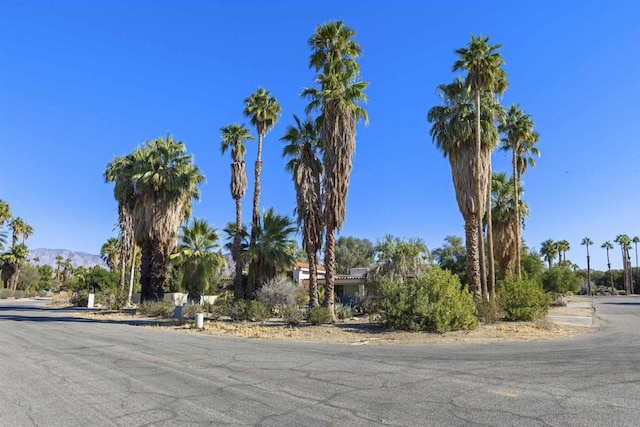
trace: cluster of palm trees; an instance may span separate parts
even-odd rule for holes
[[[534,156],[540,155],[535,145],[539,138],[530,116],[521,110],[518,105],[513,105],[506,111],[500,104],[500,98],[507,88],[506,74],[503,69],[504,62],[499,52],[501,45],[489,44],[489,37],[472,36],[468,46],[455,51],[458,57],[452,68],[454,72],[461,71],[467,72],[465,78],[457,77],[452,83],[439,85],[436,91],[444,104],[430,109],[426,118],[432,125],[430,133],[436,145],[449,160],[459,209],[464,219],[468,284],[476,299],[484,297],[492,299],[495,292],[495,252],[499,247],[499,261],[502,275],[512,274],[512,259],[515,266],[515,275],[521,276],[520,257],[522,220],[526,211],[520,201],[522,190],[522,176],[528,166],[534,166]],[[502,135],[502,149],[512,151],[512,180],[508,185],[504,176],[492,177],[491,154],[499,144]],[[513,188],[512,195],[492,195],[492,183],[497,180]],[[484,227],[486,222],[487,255],[485,258]],[[493,213],[501,209],[498,219],[493,220]],[[493,242],[496,237],[500,238],[501,242]],[[499,229],[494,234],[494,226]]]
[[[632,238],[625,234],[620,234],[612,241],[619,245],[621,249],[623,268],[624,286],[626,294],[631,295],[634,290],[634,282],[630,251],[632,247],[632,242],[635,246],[636,258],[636,269],[638,269],[638,259],[637,246],[640,241],[640,237],[636,236]],[[571,264],[566,258],[566,253],[570,248],[569,242],[565,240],[555,241],[550,238],[541,243],[540,254],[548,264],[548,268],[552,268],[554,260],[557,258],[556,266],[571,266]],[[607,267],[611,291],[614,292],[614,282],[611,269],[610,250],[614,249],[614,244],[610,241],[605,241],[600,247],[606,250],[607,260]],[[581,240],[581,245],[586,247],[587,265],[587,284],[591,287],[591,259],[589,247],[595,244],[588,236]],[[589,289],[590,294],[593,290]]]
[[[287,143],[282,155],[289,157],[288,169],[292,174],[297,197],[296,210],[299,224],[302,229],[303,245],[314,273],[317,256],[325,236],[326,293],[323,303],[333,314],[335,265],[335,230],[341,228],[345,218],[347,194],[355,144],[356,124],[368,117],[360,104],[366,100],[364,93],[367,83],[361,80],[357,60],[361,53],[354,31],[338,21],[320,25],[308,42],[311,48],[309,67],[315,71],[316,86],[304,89],[302,96],[310,99],[305,113],[317,112],[316,117],[302,121],[294,116],[296,126],[289,126],[282,140]],[[105,175],[106,181],[115,183],[114,194],[118,203],[121,258],[121,284],[124,283],[124,265],[128,259],[132,265],[136,245],[142,250],[141,269],[142,300],[160,299],[168,260],[174,251],[180,226],[189,216],[192,199],[198,196],[198,184],[204,179],[185,151],[184,144],[167,137],[148,142],[128,155],[116,158],[108,165]],[[245,102],[244,115],[249,117],[258,134],[258,152],[255,164],[255,178],[251,232],[247,233],[242,223],[242,203],[247,187],[244,144],[254,138],[243,124],[234,123],[221,128],[221,151],[232,153],[230,193],[236,204],[236,221],[225,229],[233,235],[232,256],[236,264],[234,288],[236,298],[250,298],[258,287],[280,267],[294,262],[293,251],[283,251],[283,246],[294,246],[289,236],[296,230],[290,219],[269,210],[260,215],[259,210],[262,144],[265,137],[277,121],[281,111],[276,99],[264,88],[258,88]],[[310,293],[312,306],[319,305],[316,275],[312,274]],[[244,263],[249,263],[246,287],[243,281]],[[191,250],[176,251],[175,259],[186,256]],[[183,244],[186,240],[187,232],[183,229]]]
[[[1,277],[4,287],[14,291],[17,289],[18,281],[22,265],[26,262],[29,252],[25,243],[27,238],[33,234],[33,228],[19,217],[13,217],[10,206],[6,201],[0,199],[0,229],[7,224],[8,228],[11,232],[11,244],[8,250],[3,251],[6,241],[7,235],[5,231],[0,231],[0,250],[4,252],[0,256]]]

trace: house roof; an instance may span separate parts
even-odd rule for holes
[[[295,267],[303,269],[303,268],[308,270],[309,268],[309,264],[307,263],[301,262],[297,262],[295,266]],[[318,264],[316,265],[317,271],[320,271],[325,272],[325,267],[322,265]]]

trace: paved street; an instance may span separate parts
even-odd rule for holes
[[[640,422],[640,297],[594,298],[600,331],[560,341],[521,343],[414,346],[363,346],[306,344],[218,338],[210,336],[100,322],[73,317],[72,309],[56,309],[46,306],[46,301],[0,300],[0,426],[58,426],[227,425],[304,426],[329,425],[463,426],[476,425],[509,426],[637,426]]]

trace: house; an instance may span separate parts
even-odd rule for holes
[[[336,273],[334,283],[334,291],[336,296],[341,297],[345,295],[356,296],[360,296],[364,295],[368,292],[366,279],[369,268],[351,268],[349,274],[345,275]],[[299,285],[308,290],[309,272],[309,264],[300,262],[297,263],[292,272],[292,278],[295,284]],[[317,267],[318,285],[324,285],[326,272],[324,266],[320,265]]]

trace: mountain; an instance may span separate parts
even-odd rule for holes
[[[39,261],[34,264],[39,265],[49,265],[55,268],[56,266],[56,257],[61,256],[63,260],[69,258],[74,268],[81,266],[88,267],[99,266],[104,268],[108,268],[106,264],[99,255],[92,254],[61,249],[55,249],[37,248],[29,251],[29,259],[32,260],[38,257]]]

